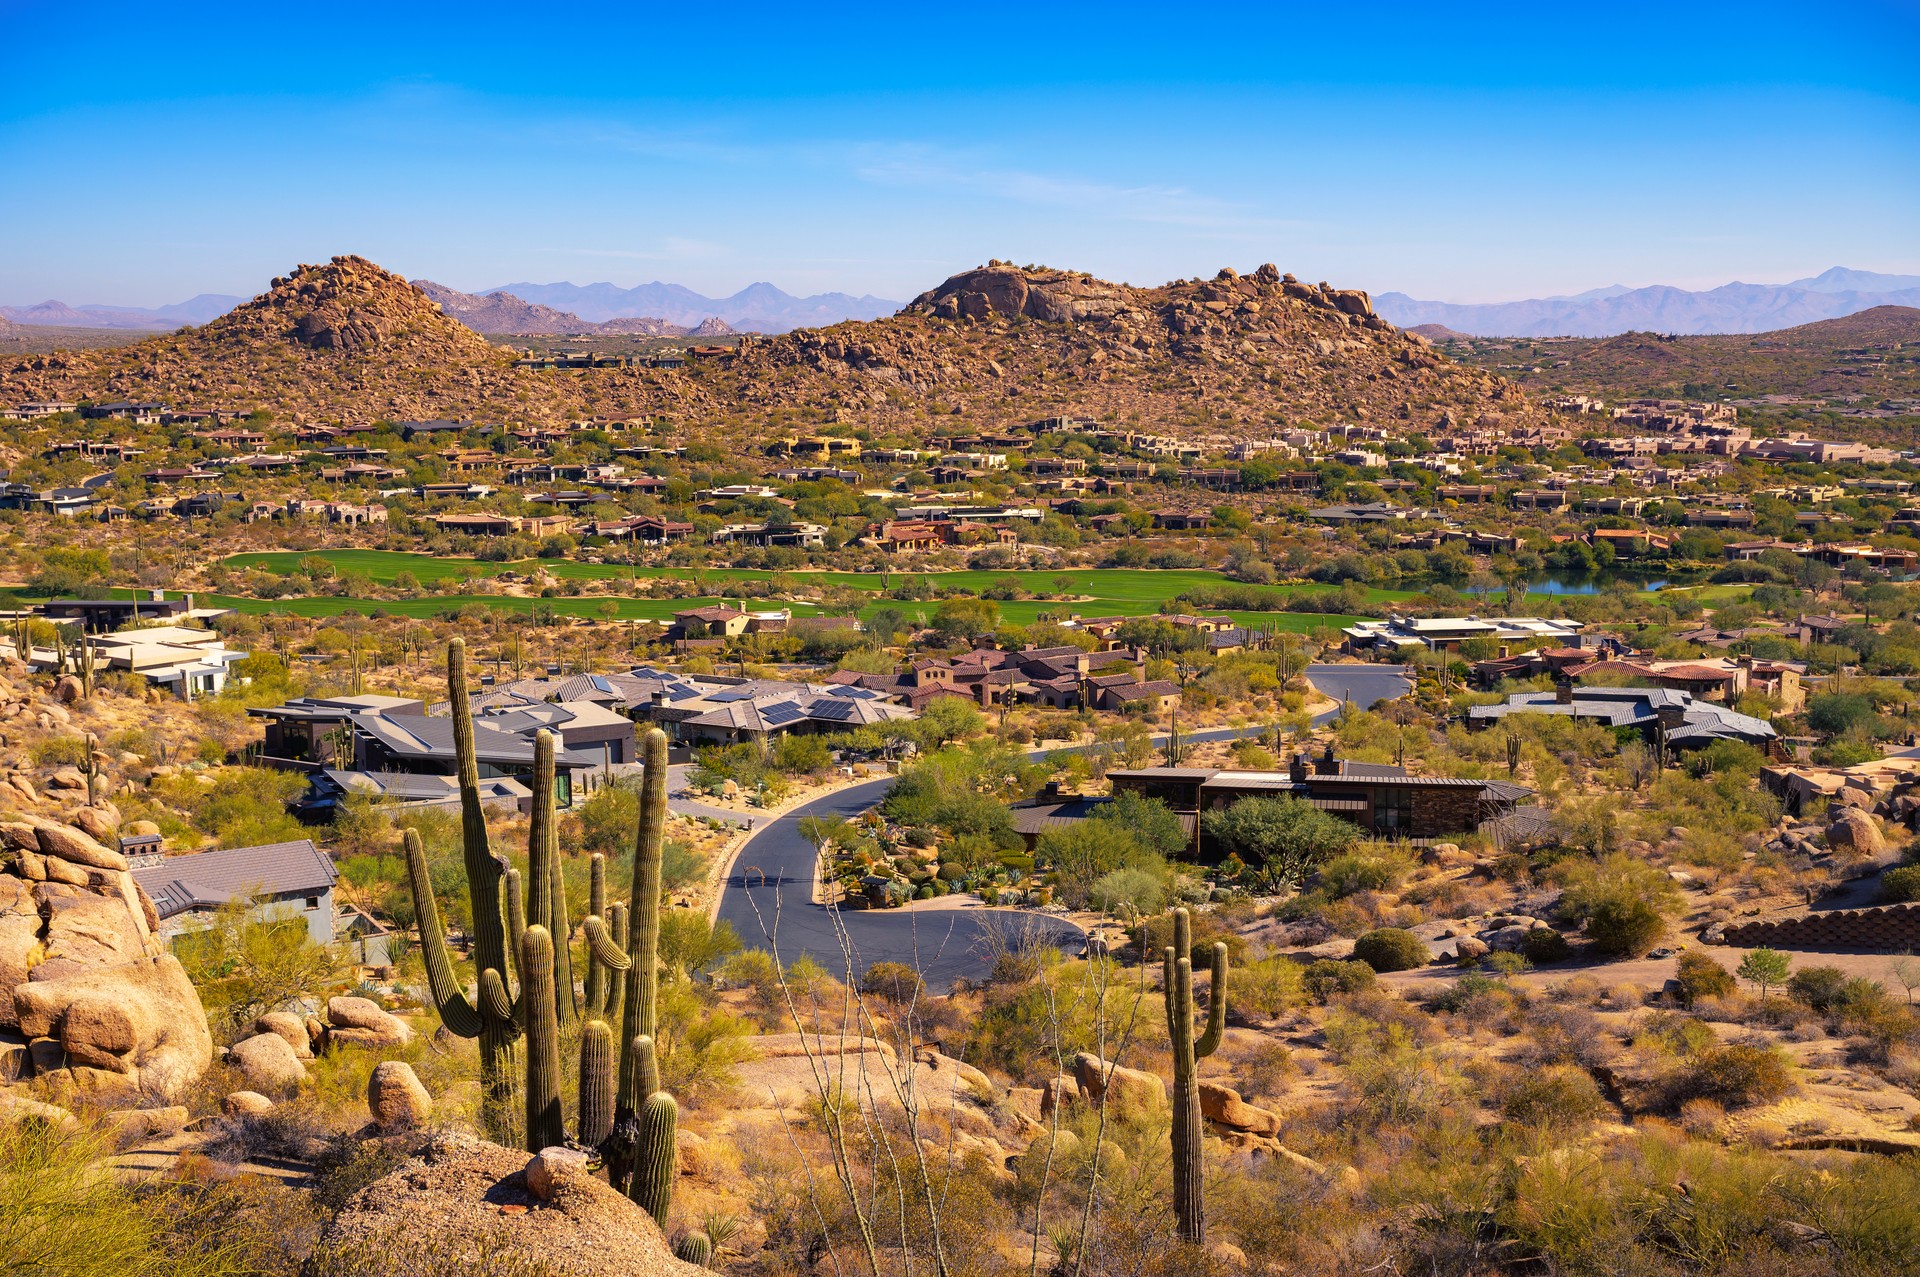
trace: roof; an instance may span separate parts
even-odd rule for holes
[[[390,714],[362,713],[352,716],[356,727],[392,753],[404,757],[453,761],[455,757],[452,717],[430,717],[424,714]],[[478,761],[531,766],[535,746],[531,736],[517,735],[476,720],[473,725],[475,751]],[[556,747],[555,763],[558,768],[583,768],[595,765],[593,757]]]
[[[292,841],[246,847],[220,849],[167,858],[155,866],[130,870],[135,880],[152,899],[162,920],[195,908],[214,908],[258,895],[274,896],[317,895],[330,891],[338,876],[331,859],[306,838]]]

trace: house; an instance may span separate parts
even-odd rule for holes
[[[1318,522],[1330,524],[1373,523],[1405,520],[1413,516],[1414,512],[1405,507],[1394,506],[1379,502],[1327,506],[1309,511],[1308,517]]]
[[[827,531],[826,526],[810,523],[772,524],[772,523],[727,525],[714,533],[711,539],[712,544],[743,544],[766,547],[820,548],[824,546]]]
[[[230,667],[250,655],[244,651],[228,649],[216,631],[171,626],[162,626],[91,636],[87,640],[93,649],[98,669],[133,672],[187,700],[221,692],[227,684]]]
[[[726,605],[710,605],[676,612],[669,633],[671,637],[704,637],[735,638],[746,632],[750,616],[746,611]]]
[[[106,633],[136,622],[152,620],[166,621],[213,617],[226,614],[227,609],[196,609],[192,593],[170,599],[156,589],[143,598],[107,599],[55,599],[40,606],[41,615],[52,621],[80,621],[87,632]]]
[[[403,421],[394,423],[403,440],[410,442],[421,436],[431,436],[458,435],[473,427],[472,421],[461,421],[437,419],[422,421]]]
[[[1168,530],[1198,531],[1207,529],[1211,524],[1211,513],[1196,511],[1182,511],[1166,509],[1153,512],[1151,518],[1153,528]]]
[[[312,941],[323,946],[335,942],[334,886],[338,876],[331,858],[305,838],[266,845],[217,849],[176,856],[141,855],[131,859],[131,876],[153,904],[160,923],[160,936],[169,939],[209,926],[215,913],[239,901],[247,904],[250,918],[264,922],[300,921]]]
[[[1719,740],[1732,740],[1768,749],[1776,744],[1779,735],[1768,722],[1695,698],[1690,692],[1659,688],[1577,686],[1563,681],[1553,692],[1515,693],[1505,703],[1470,707],[1465,720],[1471,729],[1489,728],[1511,714],[1555,714],[1598,723],[1609,728],[1637,730],[1650,741],[1661,740],[1671,749],[1698,749]]]
[[[1569,619],[1452,617],[1408,618],[1393,616],[1384,621],[1364,621],[1343,630],[1345,650],[1355,654],[1388,653],[1422,647],[1432,650],[1455,650],[1468,639],[1484,638],[1506,643],[1546,641],[1564,645],[1576,642],[1586,623]]]
[[[675,701],[664,700],[648,709],[648,717],[665,727],[674,740],[690,744],[727,744],[765,741],[787,734],[841,733],[880,723],[914,718],[914,709],[891,702],[880,693],[856,686],[799,684],[746,679],[738,684],[702,691],[696,696]]]
[[[425,714],[426,704],[416,699],[376,694],[358,694],[333,697],[303,697],[276,707],[249,708],[248,715],[267,720],[262,750],[264,759],[274,762],[337,764],[351,757],[351,723],[358,713],[380,713]]]
[[[1114,792],[1132,792],[1165,802],[1176,813],[1197,815],[1224,810],[1246,797],[1293,797],[1349,821],[1376,838],[1431,839],[1473,832],[1488,822],[1502,819],[1532,796],[1532,791],[1506,782],[1435,776],[1414,776],[1397,766],[1359,763],[1335,758],[1330,744],[1318,759],[1296,753],[1286,771],[1247,771],[1201,768],[1159,767],[1108,772]],[[1207,852],[1202,834],[1200,851]]]

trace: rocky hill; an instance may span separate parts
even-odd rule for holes
[[[1544,342],[1462,339],[1448,343],[1447,350],[1543,389],[1561,387],[1618,396],[1671,395],[1749,398],[1774,394],[1843,401],[1909,400],[1920,396],[1920,308],[1892,305],[1875,307],[1844,317],[1753,335],[1667,336],[1638,331],[1611,338]]]
[[[736,357],[670,370],[527,371],[448,314],[420,288],[358,257],[341,257],[275,281],[270,291],[199,329],[149,339],[125,348],[21,358],[0,379],[0,398],[157,398],[185,407],[264,406],[287,418],[458,416],[548,422],[576,414],[656,414],[705,425],[714,441],[756,445],[769,419],[853,422],[904,436],[950,427],[956,413],[982,428],[1063,413],[1096,414],[1154,430],[1246,434],[1303,421],[1401,420],[1425,430],[1449,421],[1522,420],[1534,412],[1515,388],[1489,373],[1459,365],[1376,316],[1366,293],[1301,282],[1272,267],[1139,289],[1073,272],[995,262],[955,276],[887,319],[848,322],[755,341]]]

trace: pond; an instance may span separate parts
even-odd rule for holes
[[[1566,573],[1550,573],[1528,581],[1528,591],[1535,593],[1554,595],[1592,595],[1600,592],[1616,582],[1624,582],[1641,591],[1658,591],[1670,585],[1667,579],[1640,579],[1619,573],[1597,572],[1590,574]]]

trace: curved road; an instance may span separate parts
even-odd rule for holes
[[[833,973],[851,969],[856,975],[878,960],[896,961],[917,967],[931,989],[943,992],[957,977],[979,979],[990,970],[995,930],[1039,931],[1041,939],[1069,949],[1079,945],[1082,933],[1075,925],[1052,915],[980,908],[839,911],[813,903],[818,854],[800,831],[801,820],[811,816],[852,818],[880,803],[892,781],[880,779],[843,789],[781,815],[754,832],[740,850],[723,890],[717,918],[730,923],[748,947],[767,947],[784,963],[808,954]],[[1408,683],[1397,666],[1310,665],[1307,677],[1322,694],[1363,707],[1404,694]],[[1188,741],[1228,740],[1265,731],[1265,727],[1193,733]],[[1314,721],[1322,723],[1334,715],[1330,711]]]

